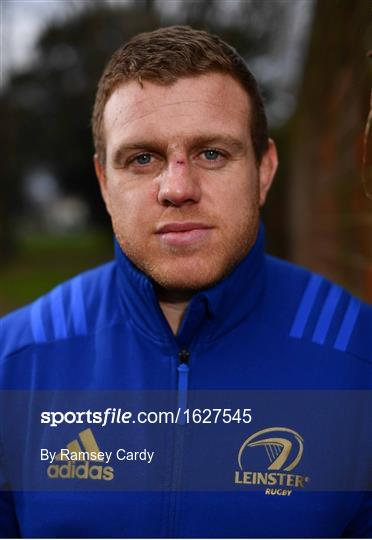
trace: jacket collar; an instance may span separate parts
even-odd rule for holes
[[[264,228],[261,222],[256,240],[246,257],[239,264],[228,276],[214,286],[197,293],[190,302],[181,327],[176,337],[176,344],[180,347],[190,347],[195,338],[199,336],[204,340],[211,340],[231,330],[242,320],[247,317],[257,304],[264,290],[266,279],[266,271],[264,251]],[[129,260],[115,239],[115,254],[117,266],[117,275],[120,300],[127,314],[133,323],[147,335],[158,341],[168,342],[174,338],[170,328],[161,310],[157,300],[152,280],[142,272]]]

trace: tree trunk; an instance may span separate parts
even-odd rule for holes
[[[371,29],[371,5],[369,1],[322,0],[317,2],[307,59],[305,63],[303,81],[298,108],[291,129],[291,150],[292,158],[290,180],[290,221],[292,260],[309,267],[340,283],[360,296],[372,301],[372,204],[365,194],[361,177],[361,162],[364,130],[369,108],[370,78],[371,62],[367,57],[368,47],[367,34]]]

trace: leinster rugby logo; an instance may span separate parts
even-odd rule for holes
[[[237,458],[239,470],[235,472],[234,483],[249,486],[264,486],[266,495],[279,495],[290,496],[295,489],[304,488],[309,481],[308,477],[293,472],[300,462],[304,451],[304,440],[295,430],[283,427],[275,427],[267,428],[255,433],[247,438],[240,447]]]

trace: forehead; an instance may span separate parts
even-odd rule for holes
[[[181,78],[171,85],[161,85],[145,80],[142,87],[137,81],[127,82],[119,86],[113,93],[106,104],[104,112],[104,133],[107,146],[111,146],[120,140],[143,136],[173,138],[195,135],[199,136],[209,131],[236,136],[247,136],[250,119],[250,102],[247,94],[240,84],[229,75],[214,73],[210,73],[197,76]]]

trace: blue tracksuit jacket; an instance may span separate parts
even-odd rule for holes
[[[255,244],[248,255],[229,276],[215,286],[196,295],[190,303],[177,336],[172,333],[158,305],[151,281],[131,264],[116,243],[114,261],[69,280],[30,305],[3,318],[0,323],[0,381],[2,392],[0,427],[0,535],[8,537],[372,537],[371,439],[370,410],[365,408],[372,386],[372,308],[322,277],[264,254],[264,235],[262,226]],[[161,409],[192,410],[193,404],[204,403],[198,414],[205,420],[218,414],[211,409],[227,408],[238,416],[233,421],[226,412],[211,425],[194,415],[195,423],[145,424],[129,426],[66,422],[55,428],[40,422],[39,411],[105,409],[107,402],[117,405],[128,393],[132,407],[147,408],[147,393],[160,392]],[[43,448],[58,451],[65,448],[89,450],[155,451],[152,463],[112,460],[103,464],[90,458],[78,460],[80,473],[73,472],[74,463],[57,456],[52,466],[36,455]],[[250,423],[241,421],[245,409],[249,407]]]

